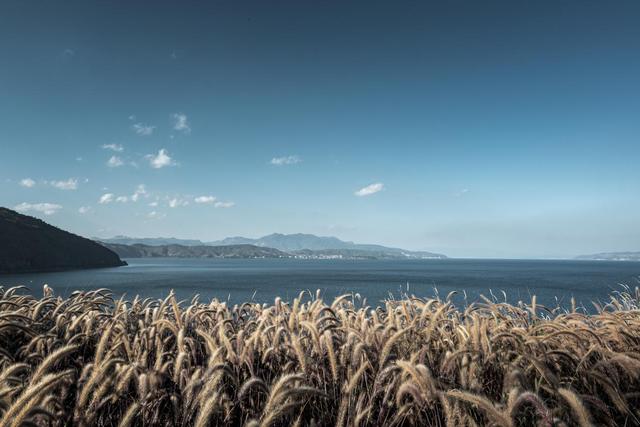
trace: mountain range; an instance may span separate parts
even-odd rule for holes
[[[128,245],[139,244],[151,246],[173,245],[192,246],[202,246],[206,244],[201,241],[192,239],[180,239],[168,237],[148,238],[135,238],[119,235],[111,238],[105,239],[95,237],[91,238],[95,241],[112,244]]]
[[[618,261],[640,261],[640,252],[605,252],[601,253],[587,255],[583,255],[576,257],[576,259],[583,260],[595,260]]]
[[[101,243],[106,247],[115,252],[122,258],[170,257],[185,258],[289,258],[290,255],[276,249],[270,248],[260,247],[252,245],[203,246],[205,245],[191,246],[174,244],[168,245],[158,245],[154,246],[141,244],[128,245],[108,243]]]
[[[171,245],[190,246],[211,246],[216,247],[223,246],[246,245],[265,248],[272,248],[297,257],[307,258],[322,257],[367,258],[412,258],[416,259],[433,258],[447,258],[441,254],[423,251],[412,251],[372,244],[360,244],[341,240],[335,237],[326,237],[309,234],[286,234],[274,233],[260,238],[230,237],[218,241],[204,242],[197,240],[193,240],[169,238],[135,238],[123,236],[118,236],[108,239],[94,238],[98,241],[107,244],[161,246]]]

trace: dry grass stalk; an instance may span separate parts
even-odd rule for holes
[[[458,310],[448,298],[387,300],[380,308],[367,307],[359,296],[344,295],[327,304],[317,296],[301,294],[290,305],[278,298],[273,305],[250,303],[234,306],[215,300],[203,304],[195,297],[188,306],[171,295],[163,300],[114,300],[108,290],[72,293],[68,298],[53,297],[35,298],[19,288],[0,290],[0,427],[19,426],[113,425],[130,426],[162,424],[183,426],[240,425],[267,426],[292,425],[376,426],[381,425],[581,425],[640,425],[637,408],[640,404],[640,308],[638,292],[619,293],[592,315],[579,312],[574,301],[568,311],[544,308],[533,297],[530,304],[510,305],[491,298]]]

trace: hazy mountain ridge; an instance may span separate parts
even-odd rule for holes
[[[129,245],[102,243],[105,246],[124,258],[170,257],[181,258],[288,258],[290,255],[273,248],[267,248],[250,245],[201,246],[169,245],[155,245],[157,246],[139,244]]]
[[[310,234],[285,234],[275,233],[256,239],[250,239],[242,237],[234,237],[207,243],[212,245],[236,243],[246,243],[258,246],[270,247],[294,254],[303,251],[310,256],[335,255],[342,255],[343,257],[384,258],[448,258],[444,255],[425,251],[412,251],[373,244],[359,244],[349,241],[344,241],[334,237],[318,236]],[[312,254],[307,251],[316,251],[318,254]]]
[[[587,255],[581,255],[575,258],[581,260],[597,260],[620,261],[640,261],[640,252],[605,252],[601,253]]]
[[[341,240],[335,237],[300,233],[292,234],[273,233],[256,239],[239,236],[229,237],[218,241],[204,242],[197,240],[193,240],[169,238],[135,238],[123,236],[119,236],[109,239],[95,239],[101,242],[109,244],[119,244],[132,245],[141,244],[151,246],[164,246],[170,244],[175,244],[183,246],[207,246],[214,247],[236,245],[249,245],[266,248],[272,248],[295,256],[300,255],[311,257],[340,256],[347,258],[385,258],[400,259],[447,258],[445,255],[423,251],[412,251],[372,244],[358,244],[353,242]],[[318,251],[315,255],[312,251]]]
[[[39,219],[0,207],[0,273],[40,272],[77,269],[112,267],[126,265],[116,253],[89,239],[70,233],[48,224]]]
[[[333,258],[356,259],[443,259],[447,257],[437,254],[418,252],[392,252],[381,250],[373,250],[351,249],[346,249],[335,249],[313,250],[305,249],[292,252],[293,257],[298,258],[306,258],[310,259],[319,258]]]
[[[99,242],[111,244],[130,245],[140,244],[150,246],[176,245],[189,246],[206,246],[206,244],[199,240],[193,239],[182,239],[169,237],[147,238],[137,238],[119,235],[111,238],[99,238],[93,237],[92,239]]]
[[[236,237],[224,239],[220,241],[207,243],[212,245],[227,244],[232,241],[237,242],[249,243],[258,246],[272,247],[287,252],[306,249],[312,250],[341,249],[353,248],[354,242],[346,242],[334,237],[322,237],[310,234],[296,233],[298,234],[287,234],[274,233],[257,239],[252,239],[241,237]]]

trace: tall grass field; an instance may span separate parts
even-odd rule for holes
[[[460,309],[448,297],[428,299],[407,296],[372,307],[357,295],[346,295],[329,302],[305,292],[289,303],[278,299],[269,305],[249,302],[232,306],[220,301],[178,301],[172,294],[163,300],[141,299],[114,299],[109,291],[76,292],[63,299],[46,286],[42,298],[31,296],[25,288],[0,289],[0,427],[35,426],[131,426],[154,425],[185,426],[423,426],[640,426],[640,292],[628,290],[611,296],[610,302],[589,314],[579,308],[553,309],[532,302],[512,305],[487,298]]]

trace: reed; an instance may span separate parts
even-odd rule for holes
[[[447,299],[410,296],[386,301],[374,309],[358,296],[344,295],[326,304],[317,294],[302,293],[290,304],[278,298],[272,305],[251,303],[231,306],[218,300],[181,302],[172,294],[162,300],[143,299],[115,300],[108,290],[73,293],[68,298],[56,297],[50,287],[42,298],[29,295],[25,288],[0,288],[0,426],[141,425],[207,426],[226,425],[267,426],[307,425],[324,426],[432,425],[441,426],[538,426],[640,425],[640,290],[616,293],[592,315],[572,304],[567,310],[542,306],[534,296],[530,303],[509,304],[487,298],[459,309]]]

